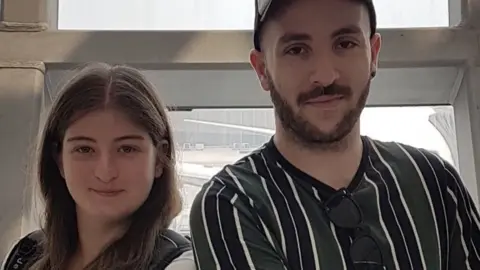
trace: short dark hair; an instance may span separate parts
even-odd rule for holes
[[[293,4],[295,0],[255,0],[255,11],[254,34],[253,40],[254,42],[254,48],[259,51],[261,51],[260,42],[261,44],[261,37],[262,27],[266,21],[279,16],[292,4]],[[364,5],[367,9],[369,15],[370,29],[371,33],[370,36],[372,37],[376,33],[377,27],[377,21],[375,8],[372,0],[350,0]]]

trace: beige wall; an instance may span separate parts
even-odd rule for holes
[[[31,169],[33,152],[35,145],[34,140],[37,133],[42,94],[44,86],[44,75],[45,69],[43,63],[19,61],[15,59],[8,59],[8,55],[3,55],[0,51],[0,104],[0,146],[2,158],[0,164],[0,262],[13,243],[22,235],[26,233],[34,227],[31,217],[32,201],[32,186],[28,173]],[[0,30],[5,32],[30,31],[37,31],[34,29],[45,29],[46,14],[44,10],[45,5],[43,0],[3,0],[2,7],[3,12]]]
[[[22,235],[22,228],[27,231],[29,226],[32,192],[31,185],[28,177],[32,162],[30,161],[34,148],[34,141],[33,134],[37,134],[40,99],[44,84],[43,77],[43,65],[35,63],[0,62],[0,148],[2,152],[2,162],[0,162],[0,238],[0,256],[4,255],[7,249],[13,241]]]
[[[47,22],[47,0],[34,0],[36,1],[28,0],[2,0],[3,10],[3,21],[7,22],[24,23],[42,23]]]

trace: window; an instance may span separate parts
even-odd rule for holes
[[[59,0],[58,29],[107,30],[245,30],[253,28],[254,14],[254,0],[235,0],[231,1],[219,0],[177,0],[173,1],[145,0],[132,1],[126,0],[104,0],[100,1],[90,0]],[[384,28],[413,27],[440,27],[449,25],[449,0],[408,0],[404,1],[390,0],[375,0],[379,27]]]
[[[189,217],[190,207],[196,194],[204,183],[208,180],[226,164],[234,162],[265,143],[272,137],[274,126],[274,114],[272,109],[213,109],[209,110],[194,110],[190,112],[171,112],[170,116],[174,131],[179,158],[178,167],[181,180],[183,184],[182,191],[184,198],[184,208],[182,212],[172,224],[173,228],[185,233],[189,232]],[[449,106],[423,107],[370,107],[365,109],[361,117],[361,133],[375,139],[386,141],[395,141],[432,151],[458,168],[458,163],[453,112],[453,108]]]

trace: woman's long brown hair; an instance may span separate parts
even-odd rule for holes
[[[75,204],[60,173],[56,160],[62,148],[62,142],[66,130],[73,120],[89,112],[108,107],[118,109],[130,117],[132,121],[148,131],[156,147],[161,147],[162,140],[168,141],[168,149],[158,149],[166,154],[161,157],[164,168],[162,176],[154,181],[150,194],[145,202],[132,216],[129,228],[122,237],[108,246],[86,269],[147,269],[155,250],[158,237],[170,224],[173,219],[181,210],[181,200],[176,180],[174,143],[172,139],[172,131],[168,121],[166,109],[157,96],[154,88],[138,70],[124,66],[112,66],[105,64],[90,64],[75,72],[75,76],[62,88],[49,113],[40,140],[37,157],[37,178],[45,205],[45,214],[42,229],[46,235],[41,254],[29,269],[42,270],[65,270],[78,245],[78,235]]]

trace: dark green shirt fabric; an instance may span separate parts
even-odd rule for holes
[[[271,140],[261,148],[232,165],[228,165],[208,182],[204,186],[195,199],[191,211],[191,230],[197,267],[203,270],[223,269],[302,270],[322,269],[331,270],[352,269],[349,248],[354,237],[351,231],[334,226],[326,216],[322,203],[337,191],[297,169],[282,156]],[[380,246],[386,269],[442,270],[480,269],[480,227],[478,211],[454,168],[437,156],[427,151],[392,142],[381,142],[362,136],[364,147],[362,160],[357,173],[349,187],[363,214],[364,224]]]

